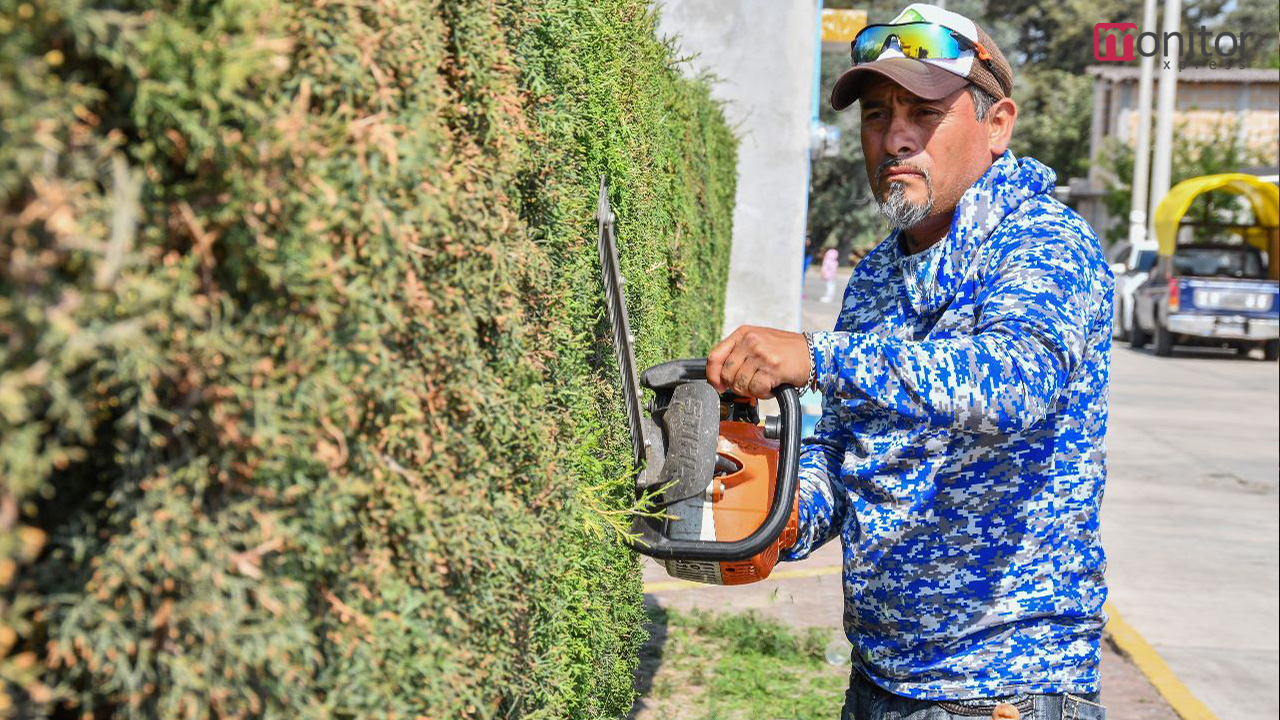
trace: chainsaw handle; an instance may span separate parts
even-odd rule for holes
[[[655,390],[672,389],[676,386],[685,382],[701,380],[706,380],[706,365],[707,361],[704,357],[672,360],[650,367],[642,373],[640,382],[644,387]]]
[[[635,516],[632,525],[632,534],[636,537],[627,539],[627,544],[639,553],[655,558],[729,562],[748,559],[766,550],[781,534],[787,525],[798,486],[798,466],[801,438],[801,411],[798,391],[790,385],[782,385],[773,390],[780,407],[781,427],[774,498],[766,519],[752,534],[740,540],[728,542],[673,540],[663,536],[644,516]],[[650,388],[667,388],[692,380],[705,379],[705,359],[674,360],[651,368],[643,374],[641,383]]]

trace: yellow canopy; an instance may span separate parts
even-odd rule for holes
[[[1186,180],[1174,186],[1156,207],[1154,223],[1158,244],[1158,254],[1162,256],[1172,256],[1176,245],[1177,233],[1183,217],[1195,198],[1206,192],[1221,190],[1244,196],[1250,202],[1258,227],[1247,229],[1244,233],[1245,240],[1262,250],[1267,251],[1276,226],[1280,224],[1280,189],[1275,185],[1261,180],[1256,176],[1240,173],[1229,173],[1196,177]]]

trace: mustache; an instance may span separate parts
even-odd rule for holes
[[[927,169],[910,164],[899,158],[891,158],[886,159],[879,163],[876,170],[876,184],[882,187],[885,173],[891,168],[901,166],[919,173],[923,176],[926,181],[930,180],[930,175]]]

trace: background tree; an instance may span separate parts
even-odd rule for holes
[[[820,103],[820,122],[840,129],[839,151],[835,156],[813,158],[811,167],[808,221],[815,253],[819,255],[824,247],[835,245],[840,249],[842,264],[848,264],[852,249],[870,247],[882,237],[886,227],[879,214],[867,180],[859,135],[860,117],[855,106],[843,112],[835,112],[827,101]],[[848,51],[825,51],[822,57],[822,88],[829,89],[849,64]]]
[[[1226,15],[1220,24],[1224,31],[1238,32],[1256,28],[1275,28],[1280,26],[1280,4],[1266,0],[1240,0]],[[1257,44],[1252,47],[1246,47],[1247,54],[1244,59],[1246,66],[1262,68],[1280,68],[1280,37],[1265,32],[1252,42]]]
[[[1222,123],[1211,137],[1193,138],[1180,127],[1176,127],[1174,133],[1173,161],[1171,167],[1171,186],[1193,177],[1236,171],[1242,168],[1274,162],[1264,151],[1247,147],[1237,141],[1238,123]],[[1115,217],[1126,217],[1130,207],[1134,153],[1132,146],[1111,140],[1100,155],[1099,163],[1109,181],[1109,187],[1104,199],[1108,212]],[[1197,198],[1187,215],[1204,221],[1227,224],[1253,222],[1249,214],[1242,214],[1238,197],[1228,193],[1208,193]],[[1108,243],[1124,239],[1128,232],[1127,223],[1115,223],[1103,236]]]

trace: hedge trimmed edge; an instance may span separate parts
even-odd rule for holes
[[[645,0],[371,0],[367,2],[0,0],[0,553],[0,717],[224,718],[619,717],[627,713],[643,617],[637,562],[613,534],[625,520],[629,448],[595,260],[593,211],[599,173],[609,173],[640,365],[705,352],[719,334],[734,192],[735,143],[704,83],[682,79]]]

